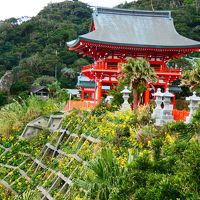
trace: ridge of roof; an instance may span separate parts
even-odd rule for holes
[[[171,18],[171,11],[157,11],[143,10],[127,9],[115,8],[99,7],[95,7],[95,9],[94,14],[98,16],[98,14],[116,14],[121,15],[138,16],[155,17]]]

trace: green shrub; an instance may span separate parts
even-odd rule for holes
[[[0,92],[0,106],[2,106],[6,104],[8,99],[7,94],[3,92]]]

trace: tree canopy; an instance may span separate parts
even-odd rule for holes
[[[15,76],[14,88],[20,91],[19,92],[27,89],[31,86],[35,79],[45,75],[52,76],[57,76],[58,80],[66,86],[69,83],[63,83],[65,75],[62,71],[62,69],[69,68],[74,68],[80,70],[80,64],[89,62],[82,58],[79,63],[79,56],[74,52],[68,50],[65,42],[74,39],[80,34],[88,32],[91,20],[91,9],[84,3],[77,1],[65,1],[61,3],[51,3],[38,13],[37,17],[33,17],[29,20],[21,24],[17,24],[17,19],[12,18],[3,21],[0,27],[0,76],[7,70],[13,69]],[[73,83],[70,87],[74,86],[76,81],[71,79]],[[22,87],[18,87],[18,85],[22,85]]]

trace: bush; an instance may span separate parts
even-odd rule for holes
[[[7,102],[7,94],[3,92],[0,92],[0,106],[2,106],[6,104]]]
[[[0,119],[0,135],[8,135],[13,132],[17,132],[19,131],[30,121],[41,115],[49,115],[53,112],[57,112],[61,110],[61,104],[52,99],[48,99],[47,101],[43,101],[34,96],[30,96],[29,98],[25,100],[21,99],[15,100],[11,103],[1,108],[0,113],[1,118]]]

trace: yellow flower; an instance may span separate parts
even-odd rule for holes
[[[152,142],[149,140],[148,142],[148,146],[151,147]]]
[[[174,140],[168,133],[166,136],[166,142],[170,144],[171,144],[175,141]]]

